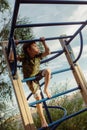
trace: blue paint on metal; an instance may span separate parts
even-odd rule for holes
[[[62,39],[69,38],[66,44],[68,45],[80,32],[80,38],[81,44],[80,51],[78,56],[73,62],[75,63],[80,57],[82,52],[83,44],[83,40],[81,32],[83,28],[87,25],[87,19],[86,21],[76,22],[71,22],[55,23],[42,23],[34,24],[20,25],[16,25],[16,22],[18,14],[20,4],[26,4],[24,3],[35,4],[85,4],[83,5],[87,4],[87,0],[82,1],[80,0],[15,0],[15,4],[14,9],[12,20],[10,33],[9,37],[9,41],[8,46],[7,56],[9,56],[10,51],[11,47],[12,47],[15,59],[14,68],[13,67],[12,72],[13,76],[15,74],[17,70],[17,66],[16,51],[14,42],[13,37],[15,28],[19,28],[34,27],[52,26],[56,26],[73,25],[82,24],[72,36],[55,37],[47,38],[44,40],[51,40]],[[49,120],[50,120],[50,123],[48,127],[50,128],[51,126],[51,130],[55,130],[58,125],[62,123],[62,122],[79,114],[83,112],[87,111],[87,108],[84,109],[72,114],[67,116],[67,112],[66,112],[65,108],[60,107],[59,109],[63,110],[64,112],[64,116],[60,119],[56,121],[52,122],[48,109],[48,108],[52,108],[52,106],[48,106],[46,105],[46,101],[50,100],[59,96],[64,96],[62,95],[67,94],[69,93],[77,90],[81,88],[80,87],[76,87],[76,88],[71,89],[64,92],[59,93],[53,96],[49,99],[50,98],[43,98],[43,99],[29,104],[30,106],[34,106],[34,105],[39,103],[44,102],[44,106],[47,112]],[[63,55],[64,50],[60,51],[61,52],[57,51],[52,53],[52,54],[57,53],[57,54],[46,60],[41,61],[41,64],[49,61],[52,60],[57,57],[61,55],[62,53]],[[68,71],[72,68],[66,68],[68,69],[59,70],[52,72],[52,75],[60,73],[67,71]],[[24,44],[31,42],[31,41],[35,41],[37,42],[41,40],[39,39],[35,39],[33,40],[20,40],[19,43],[26,43]],[[25,82],[29,80],[33,80],[37,78],[35,77],[30,77],[32,78],[28,78],[21,81],[24,82]],[[46,128],[40,128],[37,130],[43,130]],[[54,106],[54,108],[58,108],[58,106]],[[29,97],[32,95],[31,93]]]
[[[69,93],[77,90],[81,88],[77,87],[75,87],[75,88],[68,90],[67,91],[56,94],[50,98],[45,98],[41,100],[36,101],[29,104],[29,106],[32,106],[39,103],[50,100],[57,97],[61,96],[65,94],[68,94]]]
[[[45,41],[55,40],[62,39],[72,38],[73,35],[69,35],[71,36],[63,36],[55,37],[45,38]],[[33,40],[21,40],[17,42],[23,44],[34,42],[39,42],[41,40],[39,39],[35,39]]]
[[[20,0],[20,2],[24,4],[24,3],[35,4],[87,4],[87,0],[81,1],[83,0]]]
[[[87,108],[83,108],[85,109],[79,110],[79,111],[69,115],[65,116],[65,117],[53,122],[48,125],[49,128],[57,124],[60,124],[66,120],[78,115],[86,111],[87,111]],[[47,128],[40,128],[37,130],[45,130]],[[50,129],[53,130],[55,129]]]
[[[42,23],[32,24],[28,24],[16,25],[15,28],[21,28],[34,27],[40,27],[53,26],[62,26],[75,25],[84,24],[86,22],[82,21],[77,21],[79,22],[60,22],[56,23],[58,22],[54,23]]]
[[[57,70],[51,73],[51,75],[52,75],[64,72],[71,70],[71,68],[65,68],[67,69]],[[34,77],[27,78],[22,80],[22,82],[26,82],[31,80],[35,80],[38,76],[34,76]]]

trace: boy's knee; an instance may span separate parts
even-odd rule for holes
[[[46,77],[44,76],[51,76],[51,71],[48,67],[47,69],[43,70],[42,75],[42,76]]]
[[[51,69],[47,68],[49,69],[47,69],[48,73],[51,73]]]
[[[46,69],[46,74],[47,74],[51,75],[51,71],[48,67],[48,69]]]
[[[37,90],[35,94],[34,93],[34,97],[36,100],[40,100],[41,99],[40,90]]]

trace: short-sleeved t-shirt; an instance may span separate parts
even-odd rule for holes
[[[23,72],[24,78],[28,78],[34,76],[38,74],[40,70],[40,62],[42,54],[43,53],[39,53],[39,54],[34,57],[35,58],[30,58],[29,55],[25,54],[23,54],[21,58],[22,58],[22,60]]]

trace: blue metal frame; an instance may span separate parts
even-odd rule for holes
[[[21,2],[21,0],[16,1],[18,0],[16,0],[15,3],[13,17],[12,21],[10,34],[9,38],[8,51],[8,56],[9,54],[12,43],[14,46],[14,42],[12,42],[13,40],[12,41],[13,38],[14,30],[17,26],[16,23],[19,7],[19,6]],[[67,42],[68,45],[77,35],[87,24],[87,21],[83,22],[84,21],[80,22],[70,22],[72,23],[68,22],[70,23],[65,22],[67,23],[63,23],[61,24],[64,25],[73,24],[71,25],[75,24],[82,24],[80,28],[71,36],[66,36],[65,38],[70,38]],[[14,54],[15,60],[14,64],[15,68],[11,70],[14,71],[14,76],[16,74],[17,66],[16,60],[17,61],[15,54],[16,54],[16,50],[14,49],[13,48],[14,52],[13,50]],[[32,41],[39,41],[39,39],[35,39],[33,40],[25,40],[21,41],[23,40],[19,41],[19,43],[28,43]],[[46,40],[49,40],[60,39],[64,37],[52,37],[54,38],[50,37],[52,38],[46,38]],[[48,23],[48,27],[49,26],[53,25],[54,26],[58,24],[58,25],[62,23],[60,23]],[[54,58],[55,58],[61,54],[62,53],[58,54],[53,57],[49,59],[48,60],[48,61],[53,59]],[[41,26],[47,26],[46,23],[44,24],[38,24],[38,26],[39,26],[43,25]],[[36,24],[34,25],[30,25],[33,26],[37,26]],[[18,25],[22,27],[24,26],[20,25]],[[34,1],[32,2],[37,2],[35,1]],[[56,1],[56,2],[58,2],[60,1]],[[54,2],[55,2],[55,1],[51,1]],[[46,2],[45,0],[44,2]],[[66,2],[65,0],[64,2]],[[70,0],[69,2],[71,2]],[[76,2],[75,0],[74,2]]]
[[[45,41],[55,40],[62,39],[72,38],[74,36],[72,35],[68,35],[70,36],[65,36],[53,37],[45,38]],[[41,40],[39,39],[36,39],[32,40],[22,40],[18,41],[18,43],[27,44],[25,43],[35,42],[39,42]]]
[[[80,57],[82,52],[83,44],[83,40],[81,32],[83,28],[87,25],[87,19],[86,21],[72,22],[53,23],[41,23],[33,24],[21,25],[17,25],[16,22],[18,14],[20,4],[50,4],[80,4],[85,5],[87,4],[87,0],[81,1],[83,0],[15,0],[15,4],[14,9],[13,16],[12,20],[10,33],[9,38],[8,48],[7,55],[9,56],[10,51],[11,47],[14,53],[15,60],[13,64],[14,68],[12,70],[12,75],[16,75],[15,74],[17,70],[17,65],[16,52],[14,40],[14,32],[15,28],[19,28],[34,27],[39,27],[56,26],[60,26],[73,25],[77,25],[81,24],[81,25],[73,35],[71,36],[55,37],[47,38],[44,40],[54,40],[59,39],[68,38],[68,41],[66,42],[67,46],[79,33],[80,35],[80,37],[81,45],[79,54],[75,60],[76,61],[72,61],[75,63]],[[46,109],[50,124],[49,123],[49,127],[51,127],[51,130],[55,130],[58,125],[62,123],[62,122],[79,114],[87,110],[87,108],[86,108],[75,113],[67,116],[68,115],[64,114],[64,117],[54,122],[52,122],[52,120],[50,116],[50,114],[48,110],[49,106],[46,105],[46,101],[50,100],[59,96],[62,96],[63,95],[77,90],[81,88],[79,87],[78,87],[68,90],[65,92],[60,93],[53,96],[49,99],[50,98],[44,98],[42,100],[34,102],[29,104],[30,106],[34,106],[36,104],[43,102],[44,104],[45,109]],[[64,50],[60,50],[62,51],[56,51],[50,54],[54,54],[57,53],[57,54],[46,60],[41,61],[41,64],[51,60],[61,55],[62,53],[63,55]],[[30,42],[33,41],[40,41],[40,39],[35,39],[33,40],[20,40],[19,43],[25,43],[25,44]],[[52,74],[55,74],[67,71],[71,69],[72,68],[67,68],[67,69],[55,71],[56,72],[52,72]],[[28,81],[29,80],[33,80],[37,78],[35,77],[31,77],[33,78],[30,78],[22,80],[24,82]],[[43,130],[45,128],[39,128],[41,129],[37,129],[39,130]],[[31,95],[27,98],[29,98],[32,94],[29,94]],[[56,108],[56,106],[53,107]],[[43,93],[42,96],[43,97]],[[50,108],[52,108],[51,106]]]
[[[81,25],[74,34],[72,38],[71,39],[67,41],[67,45],[68,44],[78,35],[87,24],[87,20],[84,22],[85,23]]]
[[[86,111],[87,111],[87,108],[83,108],[85,109],[79,110],[79,111],[69,115],[65,116],[65,117],[53,122],[54,123],[50,123],[48,126],[49,128],[58,124],[59,125],[63,122],[69,119],[82,113]],[[45,130],[47,128],[40,128],[37,130]],[[50,129],[53,130],[55,130],[55,128]]]
[[[78,54],[77,58],[72,62],[75,63],[80,59],[82,53],[83,47],[83,39],[81,31],[80,33],[80,41],[81,41],[79,54]]]
[[[50,123],[52,123],[53,122],[51,116],[46,102],[44,100],[43,105],[44,109],[45,107],[46,114]],[[44,96],[41,90],[41,95],[43,100],[44,98]]]
[[[81,88],[79,87],[75,87],[75,88],[68,90],[64,92],[59,93],[54,95],[50,98],[45,98],[41,100],[36,101],[29,104],[29,106],[32,106],[39,103],[50,100],[57,97],[64,95],[77,90]]]
[[[20,0],[20,2],[24,4],[24,3],[35,4],[87,4],[87,0],[81,1],[83,0]]]
[[[14,32],[15,27],[18,13],[20,3],[19,0],[16,0],[15,3],[13,15],[11,26],[10,35],[9,36],[8,49],[7,54],[9,57],[10,49],[12,48],[14,54],[14,58],[15,60],[13,64],[14,68],[12,68],[12,75],[14,76],[16,73],[17,69],[17,65],[16,52],[14,40],[13,38]]]
[[[51,73],[51,75],[52,75],[64,72],[71,70],[71,68],[65,68],[67,69],[58,70]],[[34,76],[32,77],[23,79],[22,82],[26,82],[32,80],[36,80],[34,79],[38,78],[38,76]]]
[[[20,0],[15,0],[15,3],[13,15],[11,26],[10,34],[10,38],[13,38],[14,31],[15,27],[18,14],[20,4]]]
[[[15,28],[21,28],[34,27],[44,27],[48,26],[46,27],[51,26],[62,26],[75,25],[84,24],[86,22],[82,21],[77,21],[79,22],[62,22],[56,23],[58,22],[54,23],[44,23],[30,24],[26,24],[20,25],[16,25]]]
[[[64,51],[62,50],[58,50],[60,51],[55,51],[51,52],[51,54],[55,54],[55,55],[51,57],[44,60],[42,60],[40,64],[42,64],[50,61],[54,59],[62,54],[63,54]],[[18,68],[22,67],[22,65],[17,65]]]

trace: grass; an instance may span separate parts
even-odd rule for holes
[[[83,108],[83,102],[82,98],[78,93],[74,93],[72,97],[68,96],[63,96],[65,97],[58,100],[58,98],[51,101],[50,101],[48,105],[54,106],[56,103],[56,107],[58,105],[63,107],[66,108],[67,112],[67,115],[69,115],[73,113],[77,112]],[[87,130],[87,112],[84,112],[80,114],[61,123],[56,129],[57,130]],[[63,111],[55,109],[49,109],[50,113],[51,116],[53,121],[55,121],[63,117]],[[34,120],[37,127],[38,129],[40,126],[40,121],[38,116],[37,118],[34,119],[36,120]],[[46,117],[47,119],[47,116]]]
[[[66,108],[67,112],[67,115],[71,114],[80,110],[84,107],[83,104],[83,100],[81,96],[77,93],[75,93],[71,96],[64,96],[64,97],[51,100],[48,104],[50,106],[61,106],[65,108]],[[85,113],[79,114],[79,115],[69,119],[61,123],[56,129],[57,130],[87,130],[87,112],[83,112]],[[22,121],[20,122],[21,121],[14,119],[12,116],[13,120],[10,120],[10,118],[4,122],[2,122],[0,126],[0,130],[24,130],[22,123]],[[63,111],[62,111],[58,109],[52,109],[54,108],[50,109],[49,110],[49,111],[53,121],[55,121],[61,118],[62,116],[63,118]],[[37,113],[33,116],[34,122],[37,128],[40,128],[41,124],[40,125],[40,120],[38,115]],[[44,110],[45,115],[48,122],[49,122],[46,115],[47,115]],[[47,130],[51,130],[49,129],[51,128],[47,129]]]
[[[9,117],[7,120],[0,122],[0,130],[24,130],[24,128],[22,122],[22,121],[19,116],[14,116],[16,117]]]

